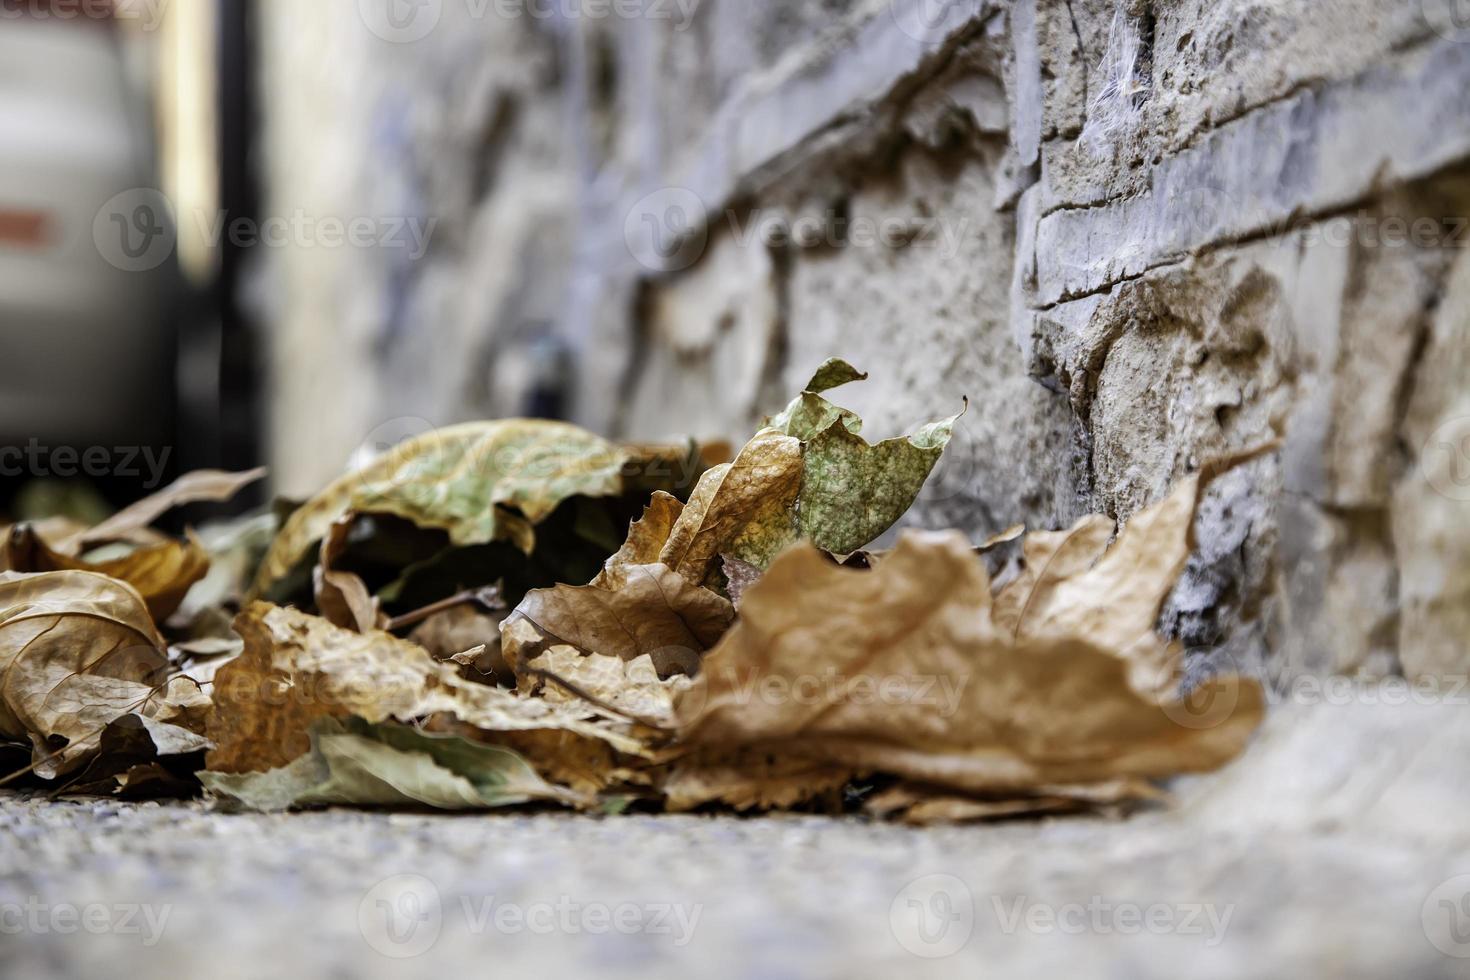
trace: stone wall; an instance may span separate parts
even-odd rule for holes
[[[264,4],[271,206],[439,219],[422,259],[384,250],[268,254],[262,268],[277,354],[276,451],[283,488],[298,492],[327,477],[363,439],[551,402],[591,428],[626,437],[744,436],[834,353],[874,373],[847,397],[880,436],[972,402],[953,449],[907,522],[985,534],[1017,522],[1054,528],[1092,509],[1126,519],[1211,455],[1280,438],[1281,454],[1221,481],[1199,530],[1201,547],[1164,620],[1203,659],[1228,657],[1271,673],[1452,673],[1470,653],[1470,52],[1452,0],[810,0],[641,0],[619,17],[594,1],[525,6],[441,0],[406,30],[367,15],[374,3]]]

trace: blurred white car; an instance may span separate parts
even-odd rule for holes
[[[0,313],[0,448],[32,446],[21,477],[46,476],[51,464],[33,462],[55,447],[167,447],[174,433],[176,331],[170,298],[175,277],[170,219],[137,189],[155,184],[148,108],[130,95],[116,25],[105,19],[48,15],[44,2],[8,8],[0,22]],[[6,483],[16,481],[14,449],[0,458]]]

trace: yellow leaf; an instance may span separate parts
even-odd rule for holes
[[[11,571],[34,573],[71,570],[88,571],[126,582],[139,592],[155,622],[161,622],[169,617],[183,601],[190,588],[207,574],[210,564],[209,555],[191,534],[185,541],[166,540],[154,545],[141,547],[122,557],[98,562],[90,562],[63,554],[50,548],[28,525],[20,525],[11,530],[6,543],[5,565]]]

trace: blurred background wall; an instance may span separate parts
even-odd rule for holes
[[[268,460],[279,493],[303,497],[363,455],[427,428],[471,418],[521,414],[563,416],[619,438],[745,437],[830,355],[846,356],[874,377],[843,395],[881,437],[972,403],[952,450],[907,523],[988,534],[1017,522],[1055,528],[1092,509],[1125,519],[1212,455],[1280,438],[1280,458],[1228,478],[1213,496],[1200,530],[1200,550],[1165,617],[1196,658],[1262,662],[1272,674],[1438,672],[1466,666],[1470,602],[1470,18],[1455,0],[241,0],[158,0],[160,30],[150,33],[162,179],[178,224],[177,273],[185,282],[183,413],[210,434],[179,439],[219,461]]]
[[[260,291],[272,325],[272,447],[282,489],[300,494],[328,477],[359,443],[431,423],[549,408],[619,437],[741,436],[799,386],[824,357],[843,354],[875,375],[849,395],[880,436],[973,400],[955,448],[909,522],[989,533],[1018,521],[1052,528],[1091,508],[1126,518],[1211,454],[1282,437],[1281,463],[1231,478],[1210,510],[1201,553],[1169,611],[1173,630],[1203,656],[1268,657],[1276,672],[1415,672],[1463,662],[1470,623],[1466,352],[1470,273],[1464,218],[1470,186],[1470,26],[1451,3],[1374,0],[1015,0],[850,0],[475,4],[462,0],[299,3],[261,4],[268,210],[412,216],[437,222],[421,261],[400,250],[268,254]]]

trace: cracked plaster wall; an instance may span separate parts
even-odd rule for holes
[[[280,261],[279,339],[311,331],[319,348],[354,351],[330,364],[280,364],[282,418],[297,417],[327,373],[359,373],[335,453],[389,418],[415,414],[435,423],[522,410],[535,388],[563,391],[562,408],[580,423],[622,437],[744,437],[828,355],[845,355],[874,376],[846,397],[882,436],[972,402],[953,449],[907,523],[987,534],[1018,521],[1050,529],[1093,509],[1126,519],[1211,455],[1279,437],[1280,456],[1227,477],[1212,495],[1200,528],[1201,549],[1163,618],[1202,663],[1228,658],[1280,678],[1301,673],[1446,674],[1470,661],[1470,118],[1470,33],[1435,17],[1435,0],[993,0],[761,3],[703,0],[686,21],[470,22],[407,46],[360,37],[349,46],[368,84],[333,94],[347,123],[307,133],[320,105],[273,122],[268,168],[285,188],[299,167],[356,207],[399,192],[445,223],[424,260],[393,272],[396,295],[350,301],[355,290],[387,288],[373,256],[321,256],[305,268]],[[290,479],[311,482],[336,461],[281,425],[276,448]],[[276,85],[301,84],[311,51],[277,52]],[[336,181],[298,155],[313,143],[338,148]],[[273,2],[268,23],[330,17]],[[396,154],[379,152],[385,118]]]

